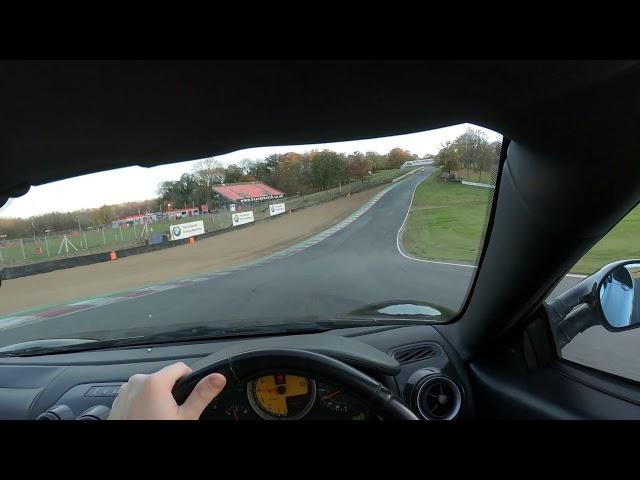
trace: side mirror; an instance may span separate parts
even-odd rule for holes
[[[603,326],[612,332],[640,327],[640,285],[636,288],[637,282],[640,278],[640,263],[628,263],[617,266],[608,272],[601,281],[598,288],[598,304],[602,314]]]
[[[559,346],[562,348],[578,334],[593,326],[599,325],[612,332],[640,328],[640,286],[637,282],[640,278],[640,259],[613,262],[603,267],[597,272],[581,281],[549,303],[550,311],[550,322],[555,331]]]

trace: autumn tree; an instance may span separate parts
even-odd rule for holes
[[[365,158],[371,163],[373,172],[389,168],[388,165],[388,160],[387,155],[382,155],[373,151],[369,151],[365,153]]]
[[[235,183],[239,182],[244,174],[242,168],[234,164],[232,164],[227,167],[225,172],[224,183]]]
[[[457,150],[457,146],[454,142],[448,141],[443,144],[439,152],[435,157],[434,162],[435,165],[441,168],[448,173],[454,172],[460,168],[459,153]]]
[[[360,152],[355,152],[347,157],[347,171],[350,179],[357,179],[363,182],[366,177],[368,177],[372,170],[373,166],[373,162]]]
[[[110,224],[114,217],[112,206],[104,205],[100,207],[91,211],[91,216],[94,226],[98,227]]]
[[[471,170],[478,172],[478,180],[482,179],[482,172],[489,171],[494,163],[498,158],[495,153],[496,147],[488,142],[486,134],[482,131],[477,129],[468,128],[464,133],[454,140],[455,150],[460,168]]]
[[[239,166],[242,170],[243,174],[240,181],[247,182],[257,181],[256,172],[256,162],[250,159],[244,159],[239,162]]]
[[[275,179],[274,186],[279,189],[290,195],[294,195],[300,192],[301,188],[303,187],[302,176],[302,155],[293,152],[289,152],[281,156],[275,170]]]
[[[393,148],[387,156],[387,163],[390,168],[395,169],[399,168],[404,163],[412,160],[412,153],[406,150],[399,148]]]
[[[196,203],[196,192],[198,189],[198,178],[196,174],[184,173],[178,181],[169,181],[161,182],[157,191],[159,198],[160,204],[170,204],[176,208],[183,208],[186,206],[191,206]]]
[[[314,154],[311,158],[311,180],[314,187],[322,189],[338,186],[339,183],[345,181],[347,177],[345,155],[329,150],[324,150]]]
[[[224,182],[226,169],[219,161],[212,158],[199,161],[193,166],[193,173],[196,185],[192,196],[192,200],[199,205],[208,204],[213,201],[213,186]]]
[[[493,161],[497,163],[499,161],[501,153],[502,146],[502,142],[500,141],[495,141],[490,143],[490,148],[494,159]]]

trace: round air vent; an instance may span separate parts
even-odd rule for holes
[[[416,386],[415,392],[415,403],[420,414],[424,418],[430,420],[451,420],[457,417],[461,409],[462,401],[462,395],[458,386],[449,378],[443,375],[438,374],[426,377],[423,381]]]

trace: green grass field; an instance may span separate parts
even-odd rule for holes
[[[482,235],[488,212],[490,190],[452,183],[438,183],[434,177],[430,177],[417,188],[403,237],[403,249],[409,254],[424,259],[459,261],[475,263],[483,240]],[[606,264],[617,260],[631,258],[640,258],[640,245],[636,239],[640,233],[640,206],[632,211],[576,264],[572,270],[573,273],[590,274]]]
[[[640,244],[637,239],[640,233],[640,207],[636,207],[617,225],[586,254],[575,266],[572,271],[576,273],[591,274],[606,264],[614,261],[623,259],[640,258]]]
[[[436,260],[453,260],[469,262],[475,262],[480,245],[483,226],[489,200],[490,190],[453,183],[437,182],[436,177],[431,176],[417,188],[402,239],[404,249],[408,254],[421,258]]]
[[[468,181],[476,182],[480,183],[495,184],[491,177],[491,173],[485,171],[479,172],[467,169],[461,169],[456,172],[458,177]]]
[[[411,170],[391,169],[389,170],[383,170],[373,173],[370,178],[370,182],[374,183],[378,182],[382,182],[386,180],[391,180]]]

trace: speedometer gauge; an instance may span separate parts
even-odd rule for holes
[[[334,415],[334,418],[339,418],[353,420],[365,420],[369,419],[369,411],[345,393],[338,388],[330,385],[318,382],[317,387],[317,396],[320,404]]]
[[[258,415],[265,419],[288,419],[295,420],[304,417],[313,406],[316,395],[316,386],[314,381],[300,376],[279,374],[260,377],[250,382],[247,387],[248,400]]]
[[[349,401],[339,389],[325,384],[318,384],[317,390],[318,396],[322,405],[329,410],[333,412],[344,413],[348,413],[350,409]]]

